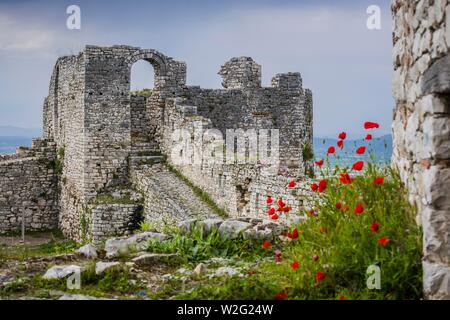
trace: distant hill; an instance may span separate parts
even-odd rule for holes
[[[374,153],[377,162],[389,163],[392,153],[392,139],[391,135],[386,135],[374,139],[368,142],[361,139],[357,140],[346,140],[344,149],[342,150],[336,147],[336,157],[332,156],[329,159],[330,164],[334,165],[337,164],[348,165],[359,159],[367,159],[369,153]],[[21,128],[0,126],[0,154],[14,153],[18,146],[31,146],[31,138],[41,136],[41,133],[39,129],[25,129]],[[336,146],[337,139],[316,137],[314,139],[314,151],[315,159],[325,159],[328,147],[332,145]],[[367,152],[365,156],[360,156],[355,154],[354,151],[359,145],[365,145],[367,148]]]
[[[42,134],[42,130],[37,128],[24,128],[12,126],[0,126],[0,136],[5,137],[40,137]]]
[[[317,137],[313,139],[315,159],[326,159],[328,147],[332,145],[336,147],[336,156],[330,156],[329,159],[330,164],[334,166],[335,164],[348,165],[353,163],[358,160],[365,160],[369,159],[370,155],[374,156],[375,161],[381,163],[389,163],[392,155],[392,135],[385,135],[380,137],[376,137],[370,141],[366,141],[362,139],[352,140],[345,140],[343,150],[340,150],[336,145],[338,139],[322,138]],[[363,145],[366,146],[366,154],[361,156],[355,153],[356,148]]]

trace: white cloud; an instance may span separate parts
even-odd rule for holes
[[[32,26],[25,21],[21,21],[11,16],[1,13],[0,14],[0,51],[13,52],[33,52],[42,51],[54,45],[57,35],[52,30],[37,26]]]

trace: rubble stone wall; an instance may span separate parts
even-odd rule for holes
[[[20,232],[22,225],[22,220],[24,218],[25,232],[56,228],[58,224],[58,216],[59,210],[58,206],[57,179],[55,171],[55,144],[45,140],[34,140],[31,149],[22,149],[19,154],[0,158],[0,234],[12,232]]]
[[[424,259],[423,264],[425,297],[432,299],[450,299],[450,140],[450,3],[446,0],[427,0],[413,1],[395,0],[392,5],[394,24],[393,41],[394,75],[393,90],[396,106],[394,111],[393,132],[394,146],[393,161],[400,171],[401,178],[409,190],[409,200],[418,207],[418,222],[422,224],[424,235]]]

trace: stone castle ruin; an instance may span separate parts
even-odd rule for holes
[[[295,210],[301,207],[299,193],[306,192],[304,188],[287,189],[287,182],[293,178],[301,182],[312,169],[312,92],[303,88],[300,73],[277,74],[273,78],[271,87],[261,87],[261,66],[248,57],[233,58],[222,66],[219,73],[223,79],[223,89],[207,89],[186,85],[186,64],[166,56],[157,51],[125,46],[102,47],[88,46],[79,55],[59,58],[52,74],[48,96],[44,103],[44,133],[42,139],[35,139],[31,148],[20,148],[15,155],[1,156],[0,161],[0,233],[19,230],[23,220],[27,230],[61,229],[65,235],[76,240],[90,239],[99,242],[110,236],[126,234],[137,228],[139,221],[169,221],[198,217],[213,217],[224,214],[234,217],[257,217],[265,214],[267,195],[282,196]],[[241,148],[266,144],[272,156],[276,155],[279,162],[274,170],[265,170],[264,161],[211,162],[202,158],[193,162],[178,162],[176,158],[196,157],[195,149],[210,145],[208,150],[220,150],[214,135],[206,137],[197,131],[198,127],[226,138],[228,130],[244,133],[245,140],[241,142]],[[132,64],[140,60],[149,61],[155,72],[154,88],[150,98],[130,94],[130,77]],[[260,133],[268,133],[268,139],[258,138]],[[184,132],[183,136],[175,137],[173,132]],[[244,157],[249,158],[249,151],[244,151]]]

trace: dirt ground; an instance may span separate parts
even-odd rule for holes
[[[56,240],[55,236],[50,232],[46,232],[48,233],[43,233],[26,235],[25,238],[25,242],[22,242],[22,237],[17,235],[11,236],[0,236],[0,245],[15,246],[20,245],[35,246],[47,243],[53,240]]]

